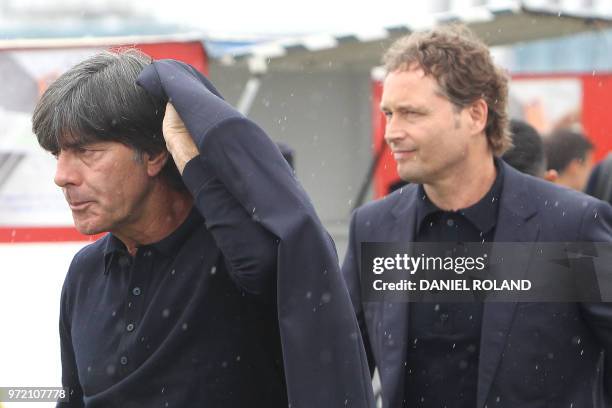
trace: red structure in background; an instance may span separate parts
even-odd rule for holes
[[[142,44],[135,44],[134,47],[139,49],[150,56],[154,59],[164,59],[169,58],[179,60],[189,64],[193,66],[203,74],[208,74],[208,60],[205,51],[201,42],[197,41],[191,41],[189,42],[166,42]]]
[[[585,74],[523,75],[513,76],[513,80],[530,79],[579,79],[582,85],[582,96],[581,123],[586,134],[596,147],[594,157],[596,161],[601,160],[607,153],[612,151],[612,73],[601,74],[583,73]],[[388,194],[389,186],[398,180],[395,162],[389,150],[386,148],[378,163],[374,176],[374,190],[375,198],[379,198]],[[382,81],[372,80],[372,97],[373,155],[377,154],[377,149],[381,148],[384,135],[385,119],[379,108],[382,92]]]
[[[204,74],[208,74],[208,59],[201,41],[168,41],[166,42],[135,44],[115,45],[108,48],[115,49],[119,49],[129,47],[133,47],[139,49],[150,56],[154,59],[161,59],[170,58],[179,60],[192,65],[197,69]],[[87,241],[94,241],[104,234],[91,236],[81,235],[74,227],[62,226],[43,227],[3,226],[0,229],[0,243],[33,243],[37,242],[41,243]],[[83,48],[92,48],[84,45]]]
[[[595,154],[595,160],[599,162],[608,152],[612,151],[612,74],[604,75],[581,75],[583,86],[583,98],[582,121],[584,130],[596,147]]]

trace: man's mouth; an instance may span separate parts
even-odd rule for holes
[[[408,159],[413,157],[416,151],[415,149],[411,150],[394,150],[393,152],[393,156],[396,161],[399,160],[403,160]]]
[[[92,203],[92,201],[83,201],[75,202],[69,201],[68,204],[72,211],[79,211],[85,209],[88,205]]]

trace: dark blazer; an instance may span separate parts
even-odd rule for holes
[[[477,407],[585,407],[602,406],[604,397],[612,392],[612,305],[601,303],[492,303],[484,303],[477,394]],[[354,212],[351,222],[348,251],[342,268],[361,327],[371,368],[377,367],[380,373],[384,408],[401,407],[404,395],[407,328],[410,303],[364,302],[360,299],[360,242],[408,242],[414,239],[417,185],[409,185],[380,200],[366,204]],[[530,242],[581,241],[612,242],[612,207],[603,202],[518,172],[504,163],[504,181],[494,241],[499,242]],[[602,351],[605,351],[605,366],[598,378],[598,363]]]
[[[348,406],[362,408],[370,407],[373,401],[367,361],[358,326],[347,290],[339,269],[337,256],[333,242],[321,223],[310,200],[277,148],[264,131],[225,102],[209,81],[191,67],[174,60],[160,60],[151,64],[139,75],[138,82],[158,103],[170,100],[185,123],[198,147],[202,166],[209,167],[233,198],[235,203],[278,240],[276,283],[278,322],[289,405],[296,408]]]

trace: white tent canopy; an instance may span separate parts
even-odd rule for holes
[[[383,51],[396,39],[411,32],[425,30],[441,24],[459,22],[467,25],[490,46],[507,45],[525,41],[557,37],[586,31],[612,28],[612,2],[569,0],[507,1],[493,0],[455,0],[446,2],[448,7],[445,11],[406,16],[405,24],[360,32],[320,34],[286,38],[233,49],[219,59],[224,65],[247,64],[256,71],[267,64],[269,69],[280,70],[318,70],[348,68],[354,64],[378,65]],[[433,8],[441,9],[439,4]]]

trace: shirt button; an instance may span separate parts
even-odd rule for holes
[[[126,356],[122,356],[120,359],[121,366],[122,365],[127,365],[128,361],[128,358]]]
[[[132,332],[134,330],[135,326],[133,323],[129,323],[126,327],[126,329],[128,332]]]
[[[133,295],[135,296],[139,296],[141,293],[141,289],[138,287],[134,287],[132,291]]]

